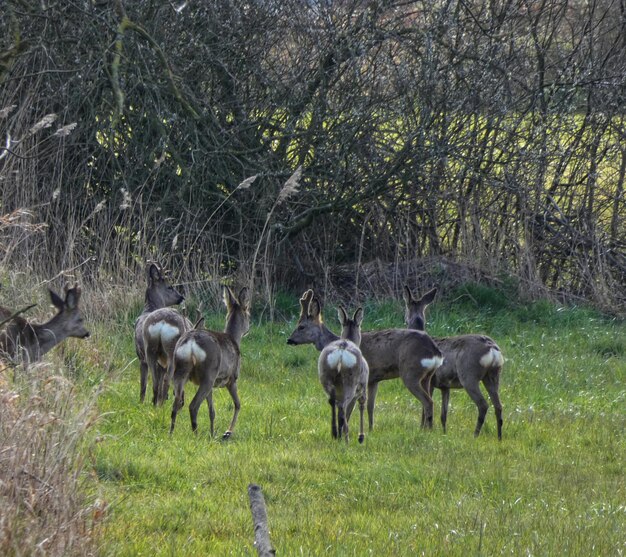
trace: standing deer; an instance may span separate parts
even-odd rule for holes
[[[182,303],[185,298],[171,286],[163,275],[160,267],[154,263],[150,263],[147,268],[147,284],[144,309],[135,322],[135,343],[136,351],[140,364],[140,402],[144,401],[147,384],[148,370],[148,364],[146,358],[143,329],[144,322],[151,313],[159,309]],[[157,378],[153,377],[153,404],[157,404],[157,396],[159,383],[158,378],[165,376],[165,371],[157,360],[154,367]]]
[[[68,337],[85,338],[89,337],[90,333],[84,326],[79,304],[81,293],[80,287],[76,284],[71,288],[65,286],[65,300],[56,294],[53,290],[49,289],[51,301],[58,311],[52,319],[42,324],[33,323],[19,316],[14,316],[0,333],[0,355],[21,363],[25,366],[37,362],[49,351]],[[11,312],[5,308],[0,308],[0,315],[7,319],[11,316]]]
[[[248,332],[250,325],[250,302],[247,287],[242,288],[237,298],[227,285],[224,289],[224,302],[227,309],[226,322],[224,332],[220,332],[196,329],[185,332],[180,338],[175,346],[173,372],[174,400],[171,417],[170,435],[174,430],[177,413],[184,405],[184,391],[185,385],[189,380],[199,387],[189,406],[192,431],[197,433],[197,414],[200,406],[206,398],[209,410],[211,438],[213,437],[215,412],[213,402],[213,388],[225,387],[229,390],[234,405],[234,412],[229,428],[223,435],[223,439],[229,439],[234,429],[240,409],[240,402],[237,389],[237,382],[240,370],[240,345],[242,337]]]
[[[167,397],[169,389],[169,382],[172,372],[174,348],[181,335],[186,331],[192,328],[191,322],[176,310],[172,308],[167,307],[155,310],[146,316],[143,323],[143,341],[145,361],[152,378],[153,386],[153,405],[162,404]]]
[[[431,338],[423,332],[400,329],[388,329],[380,331],[362,333],[360,349],[369,366],[369,373],[367,403],[369,430],[373,430],[374,418],[374,408],[379,382],[400,377],[407,388],[422,404],[425,418],[422,422],[422,427],[432,428],[433,402],[430,393],[430,380],[436,369],[443,361],[441,352]],[[322,320],[320,303],[312,290],[307,290],[300,300],[301,311],[296,327],[287,341],[289,345],[314,344],[320,352],[326,345],[339,338],[326,327]]]
[[[318,361],[318,372],[320,381],[329,398],[329,402],[331,406],[331,431],[334,438],[341,438],[343,433],[347,444],[349,431],[348,423],[353,405],[358,398],[360,417],[359,443],[363,443],[364,437],[364,413],[369,372],[369,368],[359,348],[361,337],[360,327],[363,316],[362,308],[358,308],[350,320],[343,306],[339,308],[338,313],[342,328],[341,339],[328,343],[321,352]],[[338,426],[336,420],[336,409],[337,401],[339,401]]]
[[[450,389],[464,388],[478,408],[478,417],[474,435],[479,436],[489,407],[480,389],[480,381],[485,386],[493,405],[496,416],[498,440],[501,440],[502,430],[502,407],[499,396],[499,380],[504,360],[500,349],[493,339],[486,336],[474,334],[468,334],[452,337],[434,338],[444,354],[444,363],[436,371],[431,382],[431,396],[435,387],[442,391],[441,423],[445,433],[446,426]],[[437,289],[433,289],[419,299],[414,298],[409,288],[405,285],[403,294],[406,312],[405,316],[407,327],[411,329],[424,330],[425,324],[425,310],[434,299]]]

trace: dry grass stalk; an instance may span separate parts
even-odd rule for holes
[[[4,370],[0,384],[0,555],[40,554],[45,555],[95,555],[95,536],[98,522],[103,518],[106,505],[97,500],[89,502],[84,493],[85,472],[84,468],[83,449],[87,432],[96,419],[94,402],[77,401],[77,394],[71,381],[59,375],[51,375],[50,366],[41,364],[29,368],[29,384],[11,385]]]
[[[52,113],[43,117],[42,119],[29,129],[28,135],[33,135],[43,129],[48,128],[55,122],[57,118],[57,114]]]
[[[295,171],[285,183],[283,187],[279,193],[277,198],[276,205],[277,206],[286,201],[289,197],[298,192],[300,179],[302,174],[302,166],[299,166]]]
[[[244,180],[238,185],[236,189],[247,189],[253,184],[256,179],[258,175],[254,175],[249,177]]]

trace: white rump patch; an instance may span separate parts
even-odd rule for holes
[[[347,350],[343,349],[337,349],[330,352],[327,357],[327,362],[330,367],[336,369],[340,364],[345,367],[351,368],[355,366],[357,361],[357,357],[351,352]]]
[[[500,366],[504,363],[503,357],[500,351],[492,347],[489,351],[480,358],[479,362],[482,367]]]
[[[432,358],[424,358],[421,360],[421,364],[424,368],[429,369],[435,369],[439,367],[443,362],[443,358],[438,356],[436,356]]]
[[[160,321],[157,323],[153,324],[148,327],[148,333],[151,338],[155,338],[160,336],[163,341],[170,341],[174,339],[179,336],[180,332],[179,328],[171,325],[164,321]]]
[[[181,346],[177,348],[176,353],[177,357],[186,360],[195,359],[196,362],[201,362],[205,360],[207,355],[205,351],[192,339]]]

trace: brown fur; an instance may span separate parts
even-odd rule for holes
[[[185,297],[172,287],[164,276],[160,267],[153,263],[149,263],[146,270],[147,284],[144,309],[135,322],[135,343],[136,351],[140,364],[140,402],[144,401],[147,384],[148,370],[143,333],[144,322],[150,313],[162,308],[182,303]],[[157,380],[153,387],[153,404],[157,403],[160,383],[159,378],[166,376],[166,371],[157,361],[154,368],[153,383]]]
[[[358,399],[360,412],[360,419],[359,442],[362,443],[364,439],[364,412],[369,372],[369,368],[359,348],[361,337],[360,327],[364,313],[361,308],[357,309],[351,320],[341,306],[338,311],[340,321],[342,325],[341,339],[330,343],[322,350],[318,359],[318,373],[320,381],[329,398],[329,402],[331,406],[331,427],[332,437],[340,439],[344,436],[347,444],[349,432],[349,420],[354,404]],[[348,353],[353,364],[343,362],[337,354]],[[336,420],[336,408],[337,404],[339,408],[338,427]],[[331,363],[333,355],[337,363]]]
[[[369,429],[373,430],[375,401],[379,382],[400,377],[407,388],[422,404],[426,418],[423,422],[423,427],[432,428],[433,403],[430,393],[430,380],[437,366],[437,360],[441,360],[441,352],[432,339],[425,333],[400,329],[389,329],[381,331],[362,333],[360,349],[369,366],[367,402]],[[324,325],[321,315],[321,305],[310,289],[300,299],[301,311],[297,325],[288,340],[288,344],[314,344],[320,352],[327,344],[339,338]],[[433,364],[426,366],[422,365],[422,359],[433,360]]]
[[[215,414],[212,395],[214,388],[227,387],[234,404],[234,413],[228,430],[224,433],[223,438],[228,439],[234,430],[240,408],[240,401],[238,396],[237,385],[240,369],[240,341],[249,329],[250,321],[248,289],[244,287],[236,298],[230,288],[224,287],[224,300],[227,310],[226,323],[224,332],[220,332],[196,329],[185,332],[179,339],[174,350],[173,369],[174,402],[172,411],[170,433],[174,430],[177,413],[184,404],[184,388],[188,381],[198,385],[198,389],[189,406],[192,430],[197,432],[197,413],[202,402],[206,399],[209,409],[211,437],[214,433],[214,422]]]
[[[0,333],[0,356],[25,366],[38,361],[49,351],[68,337],[85,338],[89,336],[89,331],[84,327],[82,315],[79,308],[81,289],[76,283],[73,288],[65,287],[65,298],[62,298],[53,291],[49,290],[51,301],[58,311],[56,315],[46,323],[40,324],[28,321],[22,317],[18,316],[13,318]],[[11,311],[5,308],[0,308],[0,316],[4,319],[11,317]]]
[[[459,336],[436,338],[435,340],[444,354],[444,363],[437,370],[431,382],[431,396],[435,387],[442,391],[441,423],[445,433],[450,389],[465,389],[478,408],[478,416],[474,434],[479,436],[488,408],[488,404],[480,389],[480,381],[484,385],[493,404],[496,416],[498,440],[502,435],[502,406],[499,396],[499,380],[502,368],[503,358],[500,349],[494,340],[484,335],[468,334]],[[405,285],[404,293],[407,327],[411,328],[425,322],[425,310],[433,299],[437,290],[433,289],[419,299],[414,298],[409,288]],[[485,366],[480,360],[486,356],[491,361]]]

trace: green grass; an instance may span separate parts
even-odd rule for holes
[[[430,331],[437,335],[484,331],[498,341],[506,357],[501,388],[504,411],[503,441],[497,442],[492,408],[479,438],[472,437],[477,410],[463,391],[452,391],[447,435],[443,435],[438,418],[432,433],[419,430],[420,405],[397,380],[382,382],[377,400],[375,429],[360,446],[354,434],[348,447],[331,439],[328,406],[316,374],[317,351],[311,346],[293,347],[284,343],[295,322],[255,325],[242,344],[242,369],[239,383],[242,409],[233,438],[226,443],[208,436],[209,421],[206,405],[200,409],[198,436],[191,433],[187,405],[179,414],[174,435],[168,436],[171,400],[159,409],[138,402],[139,383],[130,327],[95,331],[97,354],[90,360],[95,367],[105,353],[108,359],[101,376],[109,385],[99,402],[102,413],[93,454],[94,490],[110,504],[101,547],[104,555],[256,555],[246,487],[252,482],[261,484],[265,495],[273,543],[279,555],[622,555],[626,550],[626,493],[624,467],[626,460],[626,326],[585,309],[560,308],[546,303],[517,307],[499,303],[479,311],[463,302],[434,308],[429,317]],[[385,326],[402,326],[402,306],[392,303],[366,307],[364,330]],[[217,434],[225,431],[233,411],[229,395],[221,388],[215,396]],[[337,330],[334,308],[324,311],[330,327]],[[351,422],[353,434],[357,427],[358,411]],[[187,402],[196,389],[188,385]],[[221,318],[212,316],[210,323],[223,323]],[[440,394],[434,394],[438,414]]]

